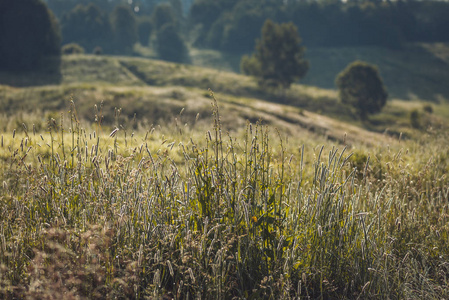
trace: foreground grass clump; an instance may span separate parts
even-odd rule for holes
[[[24,123],[22,132],[2,135],[1,153],[0,232],[0,298],[79,299],[126,298],[222,299],[243,298],[259,299],[328,298],[413,298],[440,299],[449,297],[449,201],[447,136],[431,136],[422,145],[414,142],[380,151],[371,157],[360,149],[351,154],[346,148],[320,147],[306,152],[306,146],[292,145],[280,133],[258,124],[248,124],[245,133],[237,138],[222,133],[218,105],[213,101],[214,126],[205,135],[189,137],[177,127],[170,137],[161,136],[159,141],[153,131],[136,134],[117,129],[105,136],[100,134],[100,115],[91,133],[81,128],[73,108],[70,121],[50,121],[47,133],[34,133]]]

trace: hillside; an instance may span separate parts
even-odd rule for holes
[[[409,100],[421,99],[436,102],[449,98],[449,87],[445,83],[449,81],[449,45],[441,43],[436,44],[430,44],[408,45],[401,49],[391,49],[379,47],[331,47],[321,48],[311,47],[306,49],[306,58],[310,63],[309,71],[301,83],[327,89],[335,88],[335,77],[340,72],[350,63],[356,60],[362,60],[377,65],[388,89],[390,97]],[[236,56],[226,55],[216,51],[195,49],[191,52],[194,64],[239,72],[240,57]]]
[[[193,123],[197,122],[199,117],[206,120],[210,118],[210,89],[216,93],[222,113],[223,124],[229,130],[236,130],[243,127],[249,119],[253,123],[260,119],[265,123],[293,132],[300,137],[305,132],[319,138],[328,138],[335,141],[357,141],[377,144],[384,143],[388,135],[395,137],[413,137],[419,135],[421,131],[411,128],[408,115],[411,108],[421,109],[420,101],[405,105],[399,100],[390,101],[382,114],[372,117],[372,122],[360,124],[351,108],[338,103],[335,91],[295,84],[288,92],[269,94],[261,92],[252,78],[229,72],[189,65],[176,64],[140,58],[80,55],[63,56],[60,84],[54,84],[17,88],[5,86],[0,87],[1,98],[0,108],[9,117],[3,116],[5,120],[16,114],[17,121],[2,122],[4,131],[14,129],[26,119],[43,127],[46,119],[50,116],[57,118],[58,112],[67,112],[71,98],[75,102],[79,118],[90,121],[95,119],[94,105],[103,105],[104,126],[111,126],[117,122],[114,116],[114,108],[122,108],[121,122],[132,122],[134,116],[141,125],[159,124],[173,121],[183,111],[182,122]],[[442,117],[446,116],[445,103],[433,104],[438,117],[422,113],[425,126],[431,125],[437,127],[445,126]]]

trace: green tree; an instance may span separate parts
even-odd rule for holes
[[[2,0],[0,3],[0,70],[13,71],[25,71],[43,69],[59,70],[61,36],[58,23],[56,19],[47,7],[45,3],[40,0]]]
[[[337,75],[336,82],[339,93],[339,97],[341,101],[354,107],[357,111],[362,119],[367,117],[368,114],[379,113],[387,101],[388,94],[378,71],[376,67],[367,63],[359,61],[355,61],[346,67],[342,72]]]
[[[145,16],[138,21],[138,31],[139,41],[141,45],[148,46],[151,34],[152,34],[153,28],[153,23],[152,23],[150,18],[146,16]]]
[[[171,23],[167,23],[157,32],[157,51],[161,59],[174,62],[188,62],[188,50],[186,46],[184,41],[180,35],[175,25]]]
[[[136,19],[132,10],[128,6],[124,5],[117,5],[111,15],[111,22],[114,35],[115,46],[115,50],[119,53],[130,53],[134,44],[138,41],[137,24]]]
[[[61,20],[63,39],[65,43],[76,43],[87,49],[92,49],[97,46],[100,45],[106,48],[111,46],[110,40],[111,38],[111,26],[107,14],[96,5],[91,3],[86,6],[79,4],[63,16]]]
[[[153,24],[156,30],[160,30],[164,25],[169,24],[176,24],[176,18],[171,5],[166,3],[161,4],[157,5],[153,12],[152,16]]]
[[[215,21],[225,12],[233,7],[239,0],[195,0],[190,9],[190,21],[194,24],[203,24],[204,28],[210,28]]]
[[[172,7],[173,12],[177,20],[182,20],[183,18],[183,6],[181,0],[169,0],[169,3]]]
[[[308,70],[308,61],[304,60],[305,49],[301,44],[301,40],[298,34],[296,26],[291,23],[277,24],[268,19],[263,26],[261,39],[256,42],[255,52],[251,57],[247,56],[242,57],[241,68],[244,73],[259,78],[259,85],[288,88],[294,81],[304,77]]]

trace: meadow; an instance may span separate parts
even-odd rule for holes
[[[410,127],[409,110],[423,107],[421,102],[391,101],[382,114],[365,123],[352,119],[350,109],[336,104],[334,91],[295,85],[289,93],[261,96],[251,79],[230,73],[131,58],[114,59],[83,56],[64,60],[63,85],[26,88],[0,87],[2,108],[10,110],[1,116],[0,177],[0,298],[9,299],[404,299],[449,299],[449,183],[449,143],[444,103],[434,104],[435,114],[421,112],[422,129]],[[96,77],[81,82],[75,72],[85,73],[95,60],[102,66]],[[348,114],[340,120],[333,118],[343,112]],[[206,90],[212,86],[216,94]],[[269,102],[276,97],[280,103]]]

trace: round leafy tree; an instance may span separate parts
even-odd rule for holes
[[[292,23],[277,24],[268,19],[263,26],[261,39],[257,41],[255,52],[251,57],[245,55],[242,59],[241,64],[242,71],[246,74],[260,78],[259,85],[279,87],[280,86],[287,88],[295,81],[305,76],[308,70],[308,61],[304,60],[305,47],[301,46],[301,39],[298,34],[296,26]]]
[[[376,67],[367,63],[359,61],[355,61],[346,67],[342,72],[337,75],[336,82],[339,92],[339,97],[341,101],[354,107],[357,111],[362,119],[367,117],[366,115],[380,112],[387,100],[388,94],[382,80]]]
[[[55,18],[42,0],[2,0],[0,3],[0,70],[13,71],[23,71],[47,69],[59,69],[60,53],[60,44],[61,40],[59,26]]]
[[[175,25],[171,23],[167,23],[157,32],[157,51],[161,59],[174,62],[187,62],[189,58],[188,55],[188,50],[186,46],[184,41],[180,35]]]

